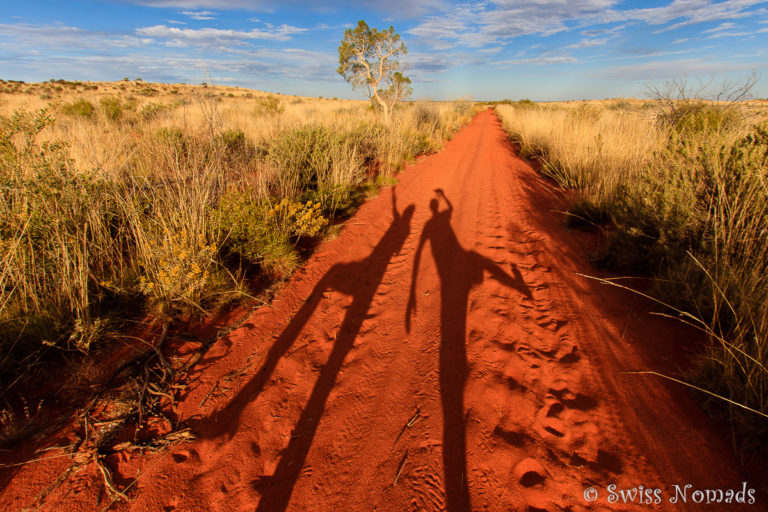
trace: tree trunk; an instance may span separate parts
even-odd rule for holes
[[[375,89],[373,93],[374,98],[381,107],[382,108],[384,120],[385,124],[389,124],[391,115],[391,110],[388,105],[381,97]]]

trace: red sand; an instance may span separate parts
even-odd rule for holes
[[[692,334],[674,322],[647,315],[649,305],[631,294],[582,278],[575,273],[597,274],[586,260],[584,234],[566,231],[557,212],[559,203],[530,167],[514,155],[497,118],[487,111],[450,141],[441,153],[420,160],[400,174],[400,183],[364,205],[335,240],[324,243],[269,306],[255,310],[245,324],[210,349],[177,412],[201,438],[160,454],[107,457],[119,486],[140,478],[127,492],[132,501],[112,505],[113,510],[160,511],[260,511],[571,510],[766,510],[766,493],[752,480],[757,504],[721,506],[692,503],[694,489],[741,489],[744,479],[724,439],[685,390],[656,377],[621,373],[644,369],[669,370]],[[67,458],[28,464],[3,480],[0,509],[21,510],[70,463]],[[92,463],[51,492],[40,510],[98,510],[109,504],[96,468]],[[645,504],[608,503],[607,485],[624,488],[660,489],[661,505],[646,504],[657,496],[644,494]],[[669,504],[675,485],[691,484],[687,504]],[[597,502],[586,502],[583,492],[590,486],[598,490]]]

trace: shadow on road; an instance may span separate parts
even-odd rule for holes
[[[328,398],[345,359],[351,349],[365,319],[374,296],[392,257],[399,252],[410,232],[410,226],[415,207],[411,204],[400,214],[397,209],[395,191],[392,190],[392,209],[394,220],[370,254],[362,260],[334,265],[315,286],[309,297],[271,347],[260,370],[239,392],[226,408],[218,414],[216,424],[208,420],[200,433],[202,437],[216,437],[227,433],[234,435],[245,407],[261,393],[280,360],[289,350],[316,309],[325,291],[333,289],[351,296],[352,302],[348,308],[327,361],[321,369],[314,387],[300,417],[295,425],[289,444],[282,452],[280,460],[273,475],[260,478],[253,483],[262,496],[257,511],[281,511],[286,509],[294,487],[311,446]]]
[[[441,341],[439,353],[439,380],[443,419],[443,458],[447,512],[463,512],[471,510],[467,482],[465,436],[464,389],[467,372],[466,339],[466,322],[469,293],[473,287],[482,283],[485,271],[502,284],[515,289],[527,297],[531,297],[530,289],[526,286],[517,267],[513,263],[511,276],[489,259],[473,251],[467,251],[461,246],[451,225],[452,205],[441,189],[436,189],[437,197],[430,201],[432,216],[424,225],[415,257],[409,299],[406,312],[406,329],[410,331],[411,318],[416,310],[416,289],[421,253],[426,242],[430,242],[440,281],[441,296]],[[439,211],[440,198],[446,203],[447,209]]]

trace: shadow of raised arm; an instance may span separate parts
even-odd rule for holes
[[[436,188],[438,189],[434,189],[434,192],[440,197],[444,200],[447,206],[447,211],[451,213],[453,212],[453,206],[452,204],[445,194],[442,188]]]
[[[528,298],[532,298],[532,294],[530,288],[526,285],[520,272],[516,264],[512,263],[510,265],[512,273],[514,277],[507,273],[494,262],[484,256],[476,254],[482,268],[490,273],[492,277],[504,285],[517,290]]]
[[[406,311],[405,322],[406,332],[410,332],[412,314],[415,314],[417,308],[416,293],[416,288],[421,254],[425,243],[429,236],[428,233],[428,226],[427,224],[421,234],[418,246],[416,250],[413,266],[409,296]]]
[[[396,189],[392,188],[391,198],[392,206],[391,204],[392,210],[392,214],[394,218],[394,222],[400,219],[400,214],[397,209],[397,205]]]

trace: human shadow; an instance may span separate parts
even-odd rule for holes
[[[308,298],[271,347],[261,368],[254,377],[237,395],[222,413],[232,434],[237,428],[240,416],[247,405],[260,394],[271,377],[277,365],[293,344],[321,301],[324,292],[331,289],[339,291],[352,297],[329,357],[320,370],[312,392],[294,428],[288,445],[281,453],[281,457],[273,474],[258,479],[252,483],[261,494],[258,511],[281,511],[287,508],[294,486],[303,467],[324,410],[326,402],[345,359],[351,349],[369,310],[373,298],[392,257],[400,251],[410,232],[410,226],[415,207],[409,204],[400,214],[397,209],[394,189],[392,195],[392,210],[394,219],[371,253],[363,260],[333,265],[316,285]],[[212,425],[208,435],[216,436],[216,426]]]
[[[452,205],[441,189],[436,189],[437,197],[430,201],[432,216],[424,225],[416,252],[406,313],[406,330],[410,331],[412,315],[416,312],[416,291],[418,272],[423,246],[429,241],[440,281],[441,323],[440,327],[441,339],[439,353],[439,381],[443,420],[443,468],[445,477],[446,507],[447,512],[463,512],[471,510],[467,483],[465,434],[464,389],[467,372],[466,337],[466,322],[469,293],[473,287],[482,283],[485,270],[499,282],[518,291],[528,298],[532,297],[530,289],[526,286],[517,267],[512,263],[512,276],[507,273],[491,260],[473,251],[464,249],[460,244],[451,226]],[[439,211],[439,198],[446,202],[447,209]]]

